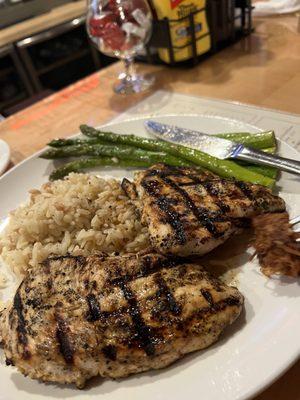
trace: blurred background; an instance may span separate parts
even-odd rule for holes
[[[0,114],[6,117],[24,108],[66,86],[116,61],[116,59],[100,53],[96,47],[89,39],[86,30],[86,1],[58,0],[0,0]],[[165,63],[174,67],[191,67],[201,61],[201,56],[204,57],[236,40],[241,36],[251,32],[251,1],[237,0],[216,0],[187,2],[172,0],[171,9],[176,10],[177,14],[168,15],[163,8],[163,0],[150,4],[153,16],[152,36],[146,47],[138,56],[139,61],[153,63]]]
[[[87,4],[85,0],[0,0],[0,114],[6,117],[100,69],[116,61],[109,53],[101,50],[95,41],[89,40],[86,23],[87,17]],[[251,0],[153,0],[148,2],[153,16],[151,37],[137,55],[138,61],[156,64],[162,63],[174,68],[191,68],[214,53],[252,33],[252,8]],[[114,7],[118,0],[104,0],[102,4],[104,8]],[[89,1],[91,7],[97,2]],[[96,25],[95,34],[100,31]],[[138,0],[135,8],[139,9]],[[144,22],[139,20],[140,27]]]

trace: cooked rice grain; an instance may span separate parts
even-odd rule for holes
[[[67,179],[45,184],[40,190],[30,190],[30,202],[11,213],[8,225],[0,238],[0,249],[3,259],[13,270],[18,275],[23,275],[29,266],[33,267],[50,255],[64,255],[68,252],[74,255],[88,255],[92,253],[102,251],[110,253],[117,252],[136,252],[148,246],[148,235],[146,229],[141,224],[134,209],[120,187],[119,182],[113,179],[106,180],[92,175],[74,173],[69,175]]]

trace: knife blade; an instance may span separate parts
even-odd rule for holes
[[[226,139],[213,137],[213,136],[196,131],[160,123],[152,120],[149,120],[144,123],[148,132],[161,139],[172,143],[181,145],[199,150],[220,159],[226,159],[234,155],[240,145]]]
[[[271,166],[291,173],[300,175],[300,161],[288,159],[282,157],[269,154],[246,147],[242,144],[233,142],[227,139],[220,138],[196,131],[171,125],[165,124],[152,120],[147,120],[145,123],[146,130],[153,135],[158,138],[165,141],[199,150],[212,156],[221,159],[226,159],[230,158],[243,160],[257,164]]]

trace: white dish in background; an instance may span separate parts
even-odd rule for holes
[[[237,277],[238,287],[245,296],[245,312],[235,324],[229,328],[217,343],[209,348],[191,355],[163,370],[136,375],[119,381],[97,379],[84,390],[78,390],[73,387],[39,383],[23,376],[15,369],[4,365],[3,356],[0,365],[0,400],[21,400],[64,399],[75,398],[79,400],[98,399],[102,396],[107,400],[174,400],[191,399],[197,397],[207,400],[240,400],[249,399],[268,385],[289,367],[300,355],[300,326],[299,311],[300,305],[299,284],[291,279],[279,280],[269,280],[259,272],[259,267],[256,261],[244,263],[241,258],[241,266]],[[35,155],[5,174],[0,180],[1,201],[0,206],[0,220],[5,221],[8,212],[27,200],[27,191],[32,188],[37,188],[46,181],[53,168],[53,162],[40,159]],[[222,118],[203,116],[169,116],[154,118],[159,121],[209,133],[243,131],[255,132],[260,129],[241,122]],[[299,179],[287,174],[283,174],[279,183],[282,197],[286,200],[292,217],[300,214],[300,190]],[[110,125],[108,129],[117,133],[131,133],[148,137],[143,125],[144,118]],[[101,176],[132,177],[132,171],[107,168],[94,170]],[[280,151],[283,156],[298,159],[300,153],[280,141]]]
[[[10,159],[10,149],[8,145],[4,140],[0,139],[0,175],[5,171],[9,163]]]

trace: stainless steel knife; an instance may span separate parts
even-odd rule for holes
[[[165,141],[199,150],[220,159],[227,159],[229,158],[242,160],[258,164],[270,166],[295,174],[300,174],[300,161],[285,158],[265,153],[261,151],[246,147],[242,144],[239,144],[226,139],[216,137],[200,132],[165,124],[151,120],[146,120],[145,125],[148,132]]]

